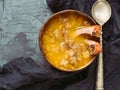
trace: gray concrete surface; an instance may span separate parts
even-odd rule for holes
[[[34,59],[38,64],[44,64],[43,56],[41,54],[39,49],[38,40],[39,31],[44,22],[47,20],[52,13],[50,11],[46,3],[46,0],[0,0],[0,66],[1,66],[13,59],[19,57],[23,56],[26,57],[30,57]]]

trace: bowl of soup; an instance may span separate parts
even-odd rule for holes
[[[45,59],[46,60],[54,67],[59,70],[66,71],[74,71],[81,70],[85,68],[93,62],[97,54],[92,55],[89,49],[88,50],[89,44],[86,43],[86,39],[87,40],[94,38],[93,36],[86,34],[81,35],[77,36],[74,37],[73,33],[79,28],[88,27],[94,25],[96,25],[95,21],[90,17],[84,13],[79,11],[73,10],[65,10],[54,14],[49,18],[43,26],[40,31],[39,38],[39,43],[40,49]],[[94,48],[91,45],[92,49]],[[98,43],[96,44],[99,44],[99,40]],[[96,40],[98,40],[97,38]]]

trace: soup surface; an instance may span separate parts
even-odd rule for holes
[[[50,63],[57,68],[63,70],[79,70],[77,69],[81,68],[91,62],[91,60],[96,56],[91,55],[89,50],[88,48],[88,44],[84,41],[89,38],[87,35],[82,35],[75,37],[74,38],[72,34],[77,28],[81,28],[85,26],[90,26],[92,25],[87,19],[83,18],[78,14],[74,13],[70,13],[68,14],[56,15],[55,17],[48,21],[48,22],[44,28],[44,32],[42,33],[41,40],[41,47],[44,54],[44,55],[48,61]]]

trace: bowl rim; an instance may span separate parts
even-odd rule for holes
[[[93,24],[96,25],[96,23],[94,19],[85,13],[77,10],[67,9],[68,10],[63,10],[58,12],[51,15],[47,21],[46,19],[46,21],[40,29],[39,34],[38,40],[39,44],[39,49],[45,60],[52,66],[57,69],[61,71],[68,72],[70,72],[81,71],[89,66],[95,59],[97,55],[93,57],[93,59],[88,63],[86,65],[79,68],[73,70],[69,70],[65,69],[64,70],[57,67],[48,60],[45,55],[42,48],[42,41],[41,43],[42,39],[42,35],[44,31],[44,28],[49,21],[56,16],[62,13],[70,12],[74,12],[78,13],[78,14],[83,16],[87,18],[92,21]]]

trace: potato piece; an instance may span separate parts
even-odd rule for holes
[[[64,59],[62,59],[60,65],[63,66],[67,65],[69,62],[68,60]]]

